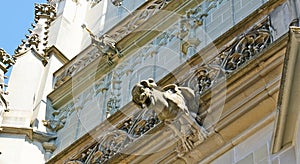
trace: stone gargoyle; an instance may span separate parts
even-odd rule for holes
[[[192,149],[197,143],[202,142],[206,137],[206,133],[204,129],[196,124],[190,113],[190,109],[197,111],[193,108],[197,108],[195,98],[194,91],[187,87],[180,87],[174,84],[168,85],[162,88],[158,87],[153,79],[149,79],[147,80],[143,80],[135,85],[132,90],[132,101],[142,109],[146,108],[150,110],[154,110],[160,120],[170,127],[181,140],[182,144],[181,153],[186,152]],[[190,139],[193,137],[195,139]]]
[[[122,57],[122,53],[121,55],[119,48],[116,46],[117,42],[117,41],[112,38],[112,37],[107,34],[103,34],[103,35],[99,37],[92,33],[92,31],[84,24],[83,23],[81,27],[84,29],[89,33],[92,40],[92,45],[96,46],[96,47],[103,55],[107,57],[108,64],[111,65],[113,64],[112,58],[113,59],[114,57],[116,55],[120,58]]]

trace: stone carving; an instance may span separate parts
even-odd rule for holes
[[[213,83],[215,83],[214,79],[215,80],[219,73],[219,70],[215,68],[211,67],[207,65],[203,65],[199,67],[197,67],[192,69],[193,74],[192,72],[188,77],[186,77],[187,80],[183,83],[182,84],[183,86],[187,86],[194,90],[195,90],[196,96],[198,97],[205,91],[212,86]]]
[[[56,11],[54,6],[47,4],[35,4],[35,19],[37,20],[43,18],[41,17],[46,17],[48,20],[53,21],[55,19],[56,15]]]
[[[115,6],[121,6],[123,1],[124,0],[111,0],[112,4]]]
[[[244,63],[260,52],[268,46],[272,41],[272,36],[269,25],[265,24],[258,29],[251,31],[238,39],[234,45],[233,44],[232,48],[224,52],[223,53],[227,56],[226,61],[224,67],[224,68],[227,72],[231,72],[239,67]]]
[[[29,50],[33,48],[38,54],[39,59],[40,58],[44,65],[47,63],[47,57],[43,54],[46,49],[46,45],[48,44],[48,37],[49,29],[51,22],[55,19],[56,15],[55,7],[49,4],[35,4],[35,18],[34,20],[36,24],[32,24],[33,29],[29,29],[29,35],[25,35],[25,36],[27,40],[22,40],[22,44],[18,46],[14,53],[15,53],[14,58],[18,58],[20,56],[24,54]]]
[[[252,58],[257,54],[265,49],[272,41],[271,30],[269,26],[268,19],[255,27],[246,33],[238,37],[224,50],[220,53],[213,59],[205,64],[198,65],[191,69],[191,72],[185,76],[183,76],[182,80],[179,80],[181,86],[186,86],[194,90],[197,98],[206,91],[208,90],[222,78],[227,74],[229,74],[240,67],[245,63]],[[121,81],[121,77],[117,78],[109,78],[108,83],[113,84],[113,87],[100,87],[99,91],[109,91],[113,95],[105,102],[108,104],[105,104],[109,113],[108,117],[121,107],[120,98],[121,93],[120,88],[123,85],[119,82]],[[133,58],[127,63],[125,62],[121,64],[122,70],[117,74],[124,75],[129,74],[139,65],[143,62],[143,55],[142,53],[137,56],[139,57]],[[157,38],[154,44],[159,45],[165,45],[168,41],[165,40],[174,38],[174,32],[172,35],[164,33],[161,36]],[[198,112],[195,108],[195,113],[198,113],[199,118],[197,117],[198,122],[201,126],[206,116]],[[91,58],[87,57],[85,61],[91,61],[96,57],[93,54],[97,53],[95,52],[90,54]],[[85,66],[78,66],[78,68],[82,68]],[[81,69],[73,69],[77,71]],[[138,136],[140,132],[136,132]],[[90,101],[86,100],[85,102]],[[80,62],[83,63],[87,62]]]
[[[56,119],[50,120],[42,120],[43,125],[49,129],[54,132],[56,132],[63,128],[66,122],[66,117],[64,116],[62,117],[61,117],[58,119],[54,118]]]
[[[181,50],[184,54],[188,54],[188,49],[192,47],[195,50],[188,56],[192,56],[194,51],[196,52],[196,48],[201,42],[198,35],[197,37],[196,29],[202,25],[202,20],[206,15],[223,2],[223,0],[212,1],[208,0],[198,5],[196,8],[188,11],[181,19],[160,35],[153,39],[153,41],[142,47],[141,53],[146,58],[158,54],[160,47],[166,46],[175,39],[179,39],[182,40],[181,46]],[[104,39],[98,38],[83,24],[83,28],[88,31],[91,36],[93,43],[93,39],[97,45],[97,40],[106,40],[112,48],[108,48],[109,51],[106,56],[109,64],[112,64],[113,54],[117,53],[118,49],[113,50],[117,42],[141,25],[157,12],[163,9],[171,0],[159,0],[151,2],[147,2],[147,10],[136,11],[133,15],[135,16],[131,19],[127,19],[130,20],[118,30],[113,32],[109,35],[105,34]],[[78,55],[78,59],[70,66],[65,68],[65,71],[55,77],[55,86],[57,87],[61,85],[70,78],[76,73],[80,71],[83,65],[87,65],[97,58],[103,54],[101,47],[97,53],[93,51],[93,55],[87,55],[85,53]],[[83,60],[88,56],[95,56],[89,60]],[[89,51],[88,54],[92,54]]]
[[[133,31],[145,22],[155,14],[166,6],[171,0],[156,0],[148,3],[145,9],[138,11],[130,15],[134,15],[129,21],[118,30],[111,34],[111,37],[118,41]]]
[[[15,64],[15,61],[4,49],[0,48],[0,62],[1,70],[3,74],[3,75],[0,75],[0,106],[5,107],[0,109],[0,124],[1,122],[1,118],[2,112],[1,110],[3,109],[4,112],[8,112],[9,111],[8,107],[8,103],[4,97],[5,94],[9,94],[5,91],[5,87],[7,87],[7,86],[4,81],[5,78],[7,78],[4,74],[6,73],[9,68]]]
[[[118,110],[119,110],[120,107],[119,102],[120,100],[115,96],[114,96],[110,98],[109,99],[107,103],[106,117],[109,117],[110,116]]]
[[[54,88],[56,88],[58,87],[68,80],[78,72],[80,71],[92,62],[101,55],[98,51],[94,49],[90,51],[84,54],[86,55],[79,59],[73,64],[66,69],[60,74],[55,78]]]
[[[42,120],[44,126],[46,126],[48,130],[50,130],[52,132],[56,132],[63,128],[66,122],[68,116],[72,114],[75,110],[74,103],[72,102],[61,109],[59,110],[54,110],[52,113],[52,118],[51,118],[48,120]]]
[[[47,120],[43,120],[43,125],[47,127],[49,131],[56,132],[58,131],[64,127],[68,116],[69,116],[76,110],[78,111],[82,109],[85,105],[86,104],[103,95],[109,90],[110,83],[109,82],[110,77],[109,75],[105,78],[103,78],[98,80],[89,88],[88,88],[77,97],[76,96],[73,100],[75,101],[72,101],[63,107],[59,109],[53,109],[52,116],[52,117]]]
[[[206,134],[204,130],[196,125],[194,121],[191,119],[189,109],[194,111],[197,107],[195,102],[196,102],[193,90],[189,88],[185,87],[180,87],[174,84],[168,85],[160,89],[156,84],[153,79],[148,79],[136,84],[132,90],[132,96],[133,102],[141,108],[146,108],[152,110],[154,110],[160,120],[164,122],[167,125],[174,131],[176,136],[179,137],[182,143],[181,148],[179,151],[181,154],[190,150],[194,147],[196,143],[202,142],[206,138]],[[192,136],[196,136],[196,140]]]
[[[123,131],[134,141],[161,122],[165,123],[169,128],[173,130],[176,136],[180,138],[179,146],[177,149],[180,155],[188,151],[202,142],[206,137],[206,132],[202,127],[197,126],[190,116],[191,110],[195,113],[198,109],[198,104],[188,104],[196,101],[187,101],[184,99],[189,99],[193,97],[192,91],[184,87],[179,87],[176,85],[170,85],[163,88],[159,88],[152,79],[151,79],[140,82],[133,90],[133,98],[137,105],[144,109],[138,112],[118,126],[118,129]],[[237,67],[226,67],[227,63],[230,63],[234,51],[246,54],[250,52],[246,51],[249,47],[245,46],[249,36],[258,41],[250,41],[251,45],[250,47],[257,47],[258,51],[254,51],[243,63],[249,60],[269,45],[272,41],[271,32],[267,21],[247,32],[234,40],[230,46],[219,54],[212,60],[203,65],[192,67],[192,73],[187,76],[183,77],[181,85],[190,87],[196,91],[196,97],[198,97],[216,83],[221,78],[242,66],[242,64]],[[97,151],[91,151],[96,147],[91,147],[89,152],[96,152],[92,157],[104,156],[109,156],[106,160],[114,156],[107,151],[105,155]],[[207,113],[197,113],[197,117],[194,119],[199,119],[198,122],[202,125],[203,122]],[[84,154],[91,154],[87,151],[82,154],[81,157],[74,158],[73,162],[77,161],[83,163],[87,160],[79,160],[87,156]],[[164,108],[169,106],[178,110],[167,110],[162,113],[161,112]],[[157,101],[158,97],[165,100]],[[180,100],[175,101],[176,97]],[[262,39],[256,39],[254,38],[264,38]],[[101,143],[105,145],[107,143]]]
[[[6,70],[7,69],[11,67],[11,66],[15,64],[15,62],[13,58],[8,54],[7,53],[4,49],[0,48],[0,62],[5,65]]]
[[[92,147],[85,151],[85,152],[81,153],[80,157],[77,157],[65,163],[69,164],[96,164],[105,162],[122,149],[126,147],[128,144],[132,142],[132,140],[128,135],[127,133],[121,130],[115,130],[113,131],[108,133],[101,137],[100,138],[95,146]]]
[[[178,150],[181,153],[187,152],[195,146],[201,143],[206,137],[206,133],[201,126],[200,127],[190,118],[191,110],[195,113],[198,109],[198,105],[189,103],[197,101],[186,101],[194,97],[191,90],[185,87],[179,87],[176,85],[170,85],[160,89],[151,78],[141,82],[135,87],[133,95],[134,99],[138,106],[145,109],[139,111],[118,126],[117,127],[119,132],[128,136],[123,138],[122,143],[129,144],[160,123],[166,124],[180,139]],[[205,64],[198,65],[192,68],[190,73],[181,80],[179,80],[181,86],[187,86],[195,90],[196,97],[198,97],[217,83],[219,79],[223,78],[226,74],[230,74],[267,47],[272,41],[272,37],[268,22],[266,21],[260,24],[249,31],[233,40],[228,47]],[[98,143],[91,146],[80,155],[73,158],[69,163],[85,163],[88,159],[96,163],[100,161],[103,162],[115,155],[109,151],[104,151],[98,147],[103,147]],[[233,56],[237,53],[244,54],[244,60],[238,64],[232,64],[239,60]],[[206,113],[197,113],[200,120],[200,124],[204,121]],[[138,65],[142,62],[135,58],[128,63],[134,63]],[[109,140],[103,143],[101,139],[101,144],[108,146]],[[165,39],[160,39],[158,43],[165,43]],[[130,138],[131,142],[127,142],[127,137]],[[117,150],[113,147],[107,150]],[[130,69],[134,69],[137,67],[130,67]],[[162,113],[163,109],[168,109]],[[172,108],[176,110],[167,110]],[[123,145],[121,144],[112,144],[115,145]],[[104,157],[108,157],[104,161]],[[125,75],[125,68],[123,74]],[[141,56],[144,54],[138,54]]]
[[[185,104],[186,101],[181,93],[182,91],[183,90],[175,85],[170,85],[166,87],[161,90],[159,89],[153,79],[147,79],[149,80],[144,80],[137,84],[136,84],[132,90],[132,96],[133,102],[139,106],[141,108],[147,108],[145,107],[151,108],[155,107],[154,111],[158,114],[158,118],[163,121],[167,121],[175,119],[178,115],[178,114],[182,112],[185,114],[189,114],[188,108]],[[186,93],[189,97],[193,98],[193,92],[187,88],[184,88]],[[176,94],[174,95],[171,94]]]
[[[200,4],[196,7],[192,9],[187,11],[185,15],[180,19],[179,26],[178,35],[176,36],[182,40],[181,45],[181,50],[184,55],[188,55],[189,56],[194,55],[197,51],[197,46],[201,43],[199,35],[197,31],[197,29],[203,25],[204,19],[206,17],[207,17],[209,12],[212,12],[212,10],[218,8],[219,5],[222,4],[223,0],[207,0]],[[190,50],[191,52],[188,51]]]
[[[218,82],[219,79],[224,77],[225,75],[233,72],[262,51],[272,43],[272,35],[271,28],[269,24],[269,20],[267,20],[256,26],[246,33],[241,35],[231,42],[233,44],[229,45],[229,46],[210,61],[206,63],[199,66],[195,66],[189,74],[182,79],[181,85],[190,87],[196,91],[196,95],[198,96],[203,93],[207,90],[213,85]]]
[[[97,48],[99,52],[105,56],[106,56],[109,65],[113,64],[112,60],[116,54],[119,58],[122,57],[122,56],[119,50],[116,45],[117,42],[113,38],[106,34],[102,35],[103,36],[98,37],[92,33],[90,29],[87,28],[85,24],[83,24],[82,27],[84,29],[89,33],[92,40],[92,45],[93,45]]]
[[[112,72],[112,76],[110,82],[111,80],[111,94],[109,99],[106,105],[107,105],[107,110],[106,108],[107,116],[108,117],[114,113],[118,110],[120,109],[121,105],[121,82],[122,84],[121,77],[121,73],[120,73],[118,68],[117,68],[113,71]]]
[[[247,32],[239,36],[229,43],[232,43],[214,58],[204,64],[194,66],[189,73],[180,80],[180,85],[189,87],[195,90],[196,96],[198,98],[204,93],[209,90],[212,86],[216,84],[220,81],[227,75],[232,73],[257,55],[272,43],[272,33],[271,28],[269,24],[269,20],[267,19],[254,27]],[[203,125],[205,119],[208,113],[205,108],[201,108],[197,114],[196,121],[200,124],[198,125]],[[206,106],[205,103],[201,105]]]
[[[74,157],[70,160],[65,163],[70,164],[78,164],[89,163],[93,164],[104,163],[112,157],[117,153],[121,152],[127,145],[135,141],[139,137],[144,134],[160,122],[157,117],[154,111],[148,110],[140,110],[131,118],[122,123],[117,129],[107,132],[97,139],[97,143],[90,146],[84,151]]]
[[[124,131],[128,133],[131,137],[136,138],[137,138],[144,134],[152,128],[156,126],[160,121],[157,116],[155,112],[152,110],[142,110],[138,112],[131,118],[122,123],[119,129]]]

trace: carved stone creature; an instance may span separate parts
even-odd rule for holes
[[[132,96],[133,102],[142,108],[146,108],[151,109],[155,111],[159,119],[169,126],[182,141],[183,150],[180,152],[186,152],[190,150],[198,143],[203,141],[206,136],[201,127],[197,126],[190,116],[189,108],[196,108],[193,104],[195,101],[195,96],[193,90],[187,87],[180,87],[174,84],[167,85],[161,89],[157,86],[153,79],[148,79],[136,84],[132,90]],[[194,138],[198,138],[195,140]],[[190,138],[193,137],[193,139]]]
[[[108,63],[110,65],[114,64],[113,63],[112,60],[115,54],[116,55],[120,58],[122,55],[116,45],[116,40],[114,39],[110,36],[106,34],[102,35],[103,36],[98,37],[94,34],[93,34],[91,30],[87,28],[85,24],[83,24],[82,27],[84,29],[90,34],[92,40],[92,44],[97,47],[97,48],[103,55],[107,57]]]
[[[148,107],[149,109],[153,109],[157,114],[159,119],[163,121],[171,121],[177,118],[180,114],[184,114],[189,115],[189,111],[186,105],[190,99],[190,101],[194,99],[194,95],[193,91],[189,88],[185,87],[179,87],[174,84],[169,85],[161,89],[157,86],[153,79],[147,79],[149,80],[144,80],[136,84],[132,90],[133,102],[138,105],[142,108]]]
[[[93,39],[93,43],[100,48],[99,50],[105,55],[109,56],[107,57],[113,57],[111,56],[117,55],[118,57],[122,57],[121,53],[120,53],[118,48],[116,46],[116,42],[113,38],[106,34],[105,34],[101,36],[97,39],[98,38],[94,39],[96,38]]]

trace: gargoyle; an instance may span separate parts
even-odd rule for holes
[[[180,87],[174,84],[168,85],[160,89],[156,84],[153,79],[147,79],[149,80],[144,80],[134,86],[132,90],[132,101],[136,104],[141,108],[146,108],[154,110],[160,120],[170,127],[181,140],[183,148],[183,152],[186,152],[190,150],[195,146],[196,142],[201,142],[206,138],[206,134],[200,126],[197,126],[190,114],[189,109],[195,108],[195,96],[193,90],[187,87]],[[192,136],[198,138],[196,139],[191,139]]]
[[[82,27],[84,29],[89,33],[92,40],[92,44],[105,56],[107,57],[108,64],[111,65],[113,64],[113,62],[112,60],[116,54],[120,59],[122,57],[122,53],[121,55],[119,48],[116,45],[117,42],[113,38],[106,34],[103,35],[99,37],[94,34],[93,34],[91,30],[87,28],[85,24],[83,24]]]

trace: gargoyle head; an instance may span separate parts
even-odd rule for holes
[[[143,80],[139,83],[138,83],[133,87],[132,92],[132,101],[136,104],[142,108],[144,108],[151,105],[153,96],[153,89],[157,86],[154,80],[150,78],[151,79],[145,80]]]

